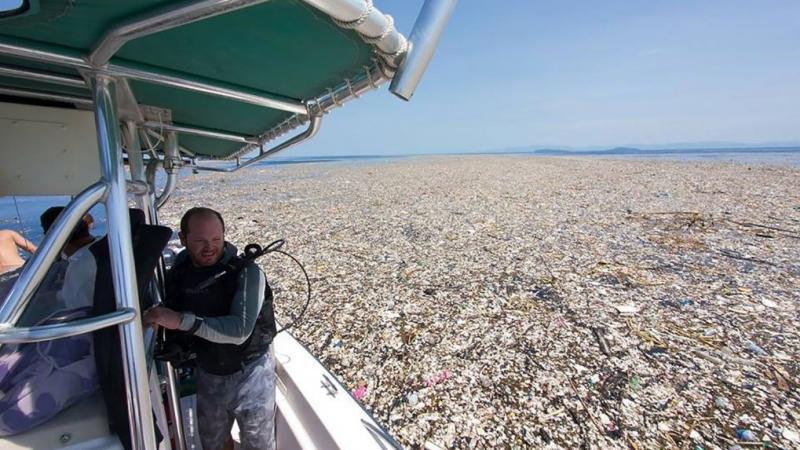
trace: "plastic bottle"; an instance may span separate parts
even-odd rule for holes
[[[744,441],[755,441],[757,440],[755,434],[751,431],[747,429],[737,429],[736,431],[736,435],[737,439]]]
[[[753,342],[748,340],[745,343],[747,350],[759,356],[766,356],[767,352]]]

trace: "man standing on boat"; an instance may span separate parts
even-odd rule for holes
[[[242,449],[274,449],[275,381],[275,366],[271,346],[276,330],[272,307],[272,296],[263,273],[255,263],[237,258],[235,247],[224,240],[224,222],[220,213],[208,208],[193,208],[185,213],[181,221],[180,240],[187,250],[179,255],[166,280],[166,302],[170,307],[157,307],[144,314],[145,323],[158,325],[188,334],[198,359],[197,386],[198,430],[204,450],[220,450],[229,439],[234,418],[239,425]],[[224,271],[226,275],[214,278]]]

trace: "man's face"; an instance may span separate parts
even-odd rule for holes
[[[219,219],[213,216],[204,216],[200,215],[191,217],[188,223],[188,230],[186,236],[182,233],[179,234],[182,243],[186,248],[193,264],[198,267],[207,267],[216,264],[222,256],[224,251],[224,233],[222,224]]]

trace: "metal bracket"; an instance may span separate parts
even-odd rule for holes
[[[148,184],[144,181],[131,180],[127,180],[126,185],[126,189],[128,193],[136,195],[144,195],[149,193],[150,188]]]
[[[328,395],[335,398],[338,392],[338,388],[336,387],[335,383],[330,380],[324,373],[322,377],[321,387],[325,389],[327,394]]]

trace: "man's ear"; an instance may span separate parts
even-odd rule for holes
[[[182,246],[187,247],[186,239],[184,234],[182,233],[184,232],[178,232],[178,235]]]

